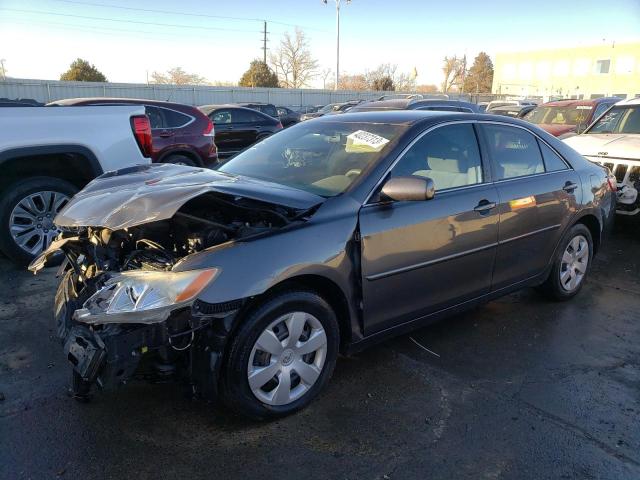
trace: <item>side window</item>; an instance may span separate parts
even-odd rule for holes
[[[164,123],[164,119],[162,113],[159,108],[152,106],[145,106],[145,112],[150,121],[150,125],[152,129],[159,129],[166,128]]]
[[[436,190],[440,190],[476,184],[483,182],[482,165],[477,140],[472,124],[465,123],[440,127],[424,136],[410,148],[392,170],[391,176],[407,176],[411,175],[427,177],[431,178],[434,182]]]
[[[595,109],[593,114],[592,119],[593,120],[597,119],[601,114],[611,106],[611,104],[605,102],[601,102],[603,103],[598,104]]]
[[[549,147],[542,141],[538,141],[542,154],[544,161],[545,167],[547,172],[559,171],[568,169],[568,167],[564,161],[558,156],[558,154]]]
[[[191,121],[191,117],[177,111],[168,109],[160,109],[164,115],[165,128],[179,128],[184,126]]]
[[[232,122],[231,111],[227,110],[218,110],[212,113],[211,119],[214,124],[228,124]]]
[[[255,121],[253,112],[247,110],[243,110],[237,109],[239,110],[231,110],[232,114],[232,123],[251,123]]]
[[[286,109],[282,108],[278,108],[277,111],[279,116],[285,116],[289,113],[288,112]]]
[[[262,109],[261,110],[262,112],[273,117],[277,117],[278,116],[278,112],[274,106],[269,104],[270,105],[264,105]]]
[[[487,136],[487,142],[490,154],[496,168],[496,176],[498,180],[520,177],[545,172],[541,154],[535,137],[530,133],[520,128],[498,125],[484,124],[483,128]]]

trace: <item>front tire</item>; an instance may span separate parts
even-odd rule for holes
[[[57,228],[53,223],[55,216],[78,190],[73,184],[58,178],[41,176],[22,180],[5,187],[0,198],[0,249],[11,259],[15,262],[22,265],[28,264],[31,260],[45,250],[59,232]]]
[[[541,287],[541,291],[552,299],[563,301],[572,298],[579,293],[590,270],[593,254],[593,240],[589,230],[584,224],[575,224],[566,234],[560,244],[553,261],[552,269],[548,278]]]
[[[282,292],[269,298],[241,319],[242,324],[231,340],[221,378],[221,389],[223,398],[227,406],[246,416],[259,419],[281,417],[292,413],[308,405],[328,383],[336,363],[339,341],[339,330],[335,313],[324,299],[312,291],[299,290]]]

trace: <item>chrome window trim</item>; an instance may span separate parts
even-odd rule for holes
[[[494,120],[458,120],[441,123],[430,127],[419,135],[406,146],[396,159],[384,173],[367,196],[363,203],[363,207],[371,205],[378,205],[386,202],[381,202],[369,203],[371,198],[391,171],[396,165],[405,155],[408,150],[424,136],[438,128],[451,125],[468,123],[472,124],[492,124],[522,129],[534,136],[537,140],[542,142],[560,157],[567,167],[567,170],[557,170],[549,172],[545,172],[498,180],[493,179],[489,182],[485,181],[481,183],[440,190],[436,190],[436,194],[441,193],[445,193],[470,188],[500,183],[504,182],[553,174],[570,170],[575,170],[558,151],[535,132],[523,126]],[[547,169],[541,151],[540,153],[545,169]],[[482,155],[482,149],[478,141],[478,147]],[[483,164],[483,168],[485,159],[482,158]],[[487,161],[491,162],[494,160],[490,159]]]
[[[521,129],[529,133],[534,136],[537,140],[542,142],[554,152],[563,162],[567,166],[567,170],[574,170],[573,168],[556,149],[552,146],[535,132],[530,130],[523,126],[501,122],[486,120],[480,120],[476,123],[489,124],[495,124],[503,126],[507,126]],[[536,174],[526,175],[518,177],[513,177],[508,179],[494,180],[495,183],[507,180],[525,178],[537,176],[552,173],[564,171],[565,170],[557,170],[550,172],[544,172]],[[543,165],[546,170],[546,165],[544,162],[544,158],[540,150],[540,154],[543,162]]]
[[[434,125],[422,132],[405,147],[391,165],[387,169],[376,183],[372,190],[368,194],[362,206],[377,205],[384,202],[369,203],[371,197],[377,190],[388,175],[398,163],[402,160],[409,149],[410,149],[427,134],[439,128],[446,126],[460,124],[472,124],[477,122],[473,120],[456,120]],[[454,187],[440,191],[442,192],[451,191],[455,189],[470,187],[476,187],[482,185],[486,185],[490,182],[483,182],[481,183],[459,187]],[[478,149],[481,154],[481,149],[478,141]],[[484,163],[480,165],[484,167]]]

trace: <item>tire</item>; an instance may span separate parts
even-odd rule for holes
[[[335,313],[324,299],[312,291],[299,290],[282,292],[269,298],[243,316],[241,325],[231,339],[221,373],[220,386],[223,401],[230,408],[245,416],[257,419],[274,418],[285,416],[301,409],[310,403],[328,383],[335,367],[339,342],[339,329]],[[257,343],[259,338],[279,342],[270,344],[261,340],[267,347],[281,353],[270,354]],[[302,332],[294,343],[290,343],[289,324],[293,330]],[[322,342],[322,329],[325,336],[326,344],[310,353],[304,353],[306,349],[313,348]],[[295,326],[304,323],[304,330]],[[253,381],[250,386],[250,374]],[[268,373],[275,374],[269,378]]]
[[[5,187],[0,200],[0,248],[10,259],[19,264],[26,265],[45,248],[57,234],[57,230],[52,222],[56,214],[78,190],[73,184],[61,179],[50,177],[41,176],[18,181]],[[12,235],[12,225],[14,230],[23,228],[27,233],[22,233],[24,249]],[[27,202],[30,197],[37,208],[29,210],[33,215],[17,206],[23,202]],[[55,193],[56,197],[51,197],[50,193]],[[41,223],[37,223],[39,218],[43,219]],[[53,199],[53,203],[45,205]],[[25,235],[31,235],[28,239]]]
[[[589,230],[584,224],[576,224],[568,230],[560,243],[554,258],[551,271],[546,281],[538,289],[553,300],[564,301],[574,297],[582,288],[590,270],[593,257],[593,240]],[[583,246],[576,249],[577,244]],[[589,248],[586,252],[583,248]],[[575,282],[571,283],[573,277]],[[575,254],[571,255],[573,250]]]
[[[191,158],[185,155],[175,154],[177,155],[170,155],[166,158],[162,160],[162,163],[169,163],[182,165],[194,167],[198,166],[195,161]]]

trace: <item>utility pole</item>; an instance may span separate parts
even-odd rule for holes
[[[264,21],[263,40],[263,45],[262,50],[263,48],[263,61],[266,65],[267,61],[267,23],[268,22]]]
[[[339,66],[340,44],[340,5],[342,0],[335,0],[336,6],[336,61],[335,82],[334,89],[337,90],[339,81]],[[322,0],[324,4],[328,4],[328,0]],[[352,0],[345,0],[347,4]]]

